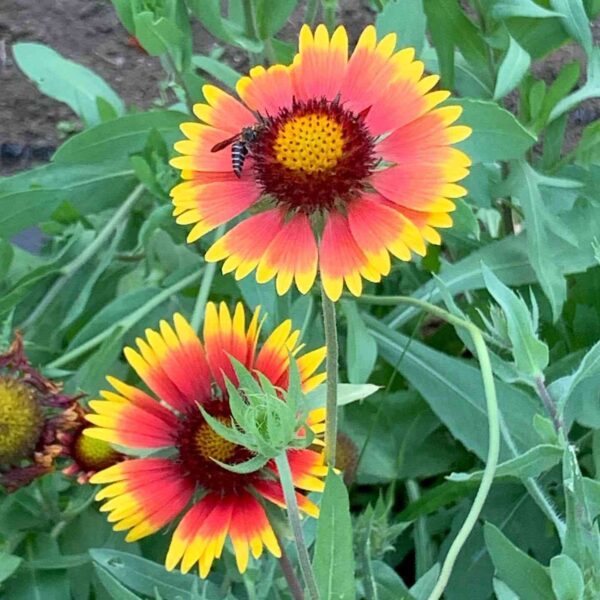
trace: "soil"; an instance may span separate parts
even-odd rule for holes
[[[12,57],[11,45],[20,41],[33,41],[47,44],[64,56],[90,68],[104,78],[124,100],[127,105],[143,109],[175,99],[165,89],[165,76],[158,59],[149,56],[133,43],[119,21],[109,0],[45,0],[39,3],[28,0],[0,0],[0,176],[49,160],[54,150],[68,134],[79,129],[81,125],[69,107],[45,96],[20,72]],[[340,21],[345,24],[354,40],[365,25],[374,20],[365,0],[340,0]],[[566,146],[572,147],[579,138],[583,127],[600,115],[600,101],[589,101],[572,113]],[[581,57],[577,47],[567,46],[533,67],[536,75],[552,82],[563,63]],[[215,47],[216,41],[195,21],[194,26],[195,52],[206,54]],[[238,70],[243,71],[248,67],[247,57],[241,50],[227,49],[224,59]],[[299,9],[283,32],[283,38],[294,39],[301,23],[303,11]],[[594,26],[595,38],[600,37],[600,21]]]

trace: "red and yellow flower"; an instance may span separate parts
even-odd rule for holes
[[[252,459],[251,451],[223,438],[206,422],[199,407],[224,424],[231,423],[231,411],[226,391],[225,378],[237,385],[232,356],[253,373],[262,373],[278,388],[287,389],[291,355],[296,362],[304,391],[309,391],[324,381],[324,374],[315,373],[326,355],[323,348],[299,356],[299,331],[293,331],[289,320],[278,326],[259,349],[259,308],[255,311],[248,325],[242,305],[238,304],[232,315],[223,302],[219,307],[209,302],[206,310],[203,345],[186,320],[176,313],[172,325],[161,320],[159,331],[146,330],[146,338],[137,340],[137,349],[125,348],[125,357],[154,396],[112,377],[108,379],[114,390],[102,392],[103,399],[90,402],[93,413],[86,418],[96,426],[85,429],[85,434],[130,449],[170,449],[170,454],[159,457],[129,458],[94,475],[90,482],[107,485],[96,495],[115,530],[129,530],[126,540],[134,541],[153,533],[185,514],[175,529],[166,559],[167,569],[174,569],[180,562],[182,571],[187,572],[197,563],[202,577],[207,575],[215,558],[221,555],[227,535],[231,541],[240,573],[246,569],[250,554],[257,559],[266,547],[274,556],[280,556],[279,544],[265,512],[264,500],[283,507],[285,503],[275,464],[270,462],[260,470],[245,474],[235,473],[214,461],[234,465]],[[286,450],[294,483],[299,490],[322,491],[326,468],[323,463],[322,444],[318,439],[312,447]],[[324,431],[324,409],[309,413],[307,424],[317,435]],[[307,515],[318,516],[318,507],[301,492],[297,492],[299,506]]]
[[[396,36],[390,33],[378,41],[374,26],[365,28],[350,58],[346,30],[340,26],[330,38],[323,24],[314,33],[305,25],[300,32],[299,51],[290,66],[255,67],[237,83],[238,100],[210,84],[203,89],[206,103],[194,105],[194,113],[201,121],[180,126],[187,139],[176,144],[179,154],[170,164],[181,170],[184,181],[171,191],[178,224],[194,224],[187,238],[191,243],[208,232],[250,210],[251,214],[213,244],[206,254],[207,261],[224,261],[223,272],[234,272],[239,280],[255,270],[258,283],[276,278],[276,290],[283,295],[294,282],[302,294],[308,292],[319,272],[327,296],[337,301],[345,285],[354,296],[362,293],[362,279],[377,282],[391,270],[390,254],[402,260],[410,261],[412,252],[424,256],[427,242],[438,244],[442,241],[437,229],[452,226],[453,199],[466,195],[466,190],[456,183],[468,174],[469,156],[451,146],[469,136],[471,128],[454,124],[463,110],[458,106],[437,107],[451,95],[448,91],[433,90],[439,79],[437,75],[423,76],[424,66],[411,48],[395,52]],[[233,170],[230,151],[214,152],[215,147],[251,126],[255,136],[245,146],[249,153],[239,178]]]

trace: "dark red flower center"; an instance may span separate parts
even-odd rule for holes
[[[323,98],[306,101],[294,101],[291,108],[283,108],[277,116],[267,118],[251,148],[251,152],[254,159],[254,173],[265,194],[288,210],[300,210],[308,214],[332,208],[339,203],[345,204],[364,189],[365,182],[375,166],[374,141],[365,125],[363,115],[358,115],[346,109],[336,100],[330,102]]]
[[[206,489],[224,492],[233,492],[250,484],[254,478],[255,474],[239,474],[229,471],[214,461],[235,465],[246,461],[253,457],[253,453],[247,449],[225,439],[215,431],[198,410],[189,413],[182,418],[181,424],[176,445],[179,452],[179,458],[186,473],[191,478],[199,485]],[[231,414],[227,401],[216,399],[204,406],[207,412],[226,426],[231,427]]]

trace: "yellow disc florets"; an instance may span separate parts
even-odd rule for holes
[[[209,424],[205,422],[200,425],[195,436],[195,441],[196,447],[202,458],[209,460],[215,459],[221,462],[226,462],[234,456],[237,445],[225,439],[216,432],[212,428]],[[227,420],[222,417],[217,419],[224,424],[227,424]]]
[[[39,438],[43,423],[43,417],[41,409],[33,389],[20,381],[8,378],[0,377],[0,464],[12,464],[30,455],[34,450]]]
[[[295,171],[301,170],[307,173],[313,173],[330,169],[334,167],[342,156],[345,142],[342,125],[329,115],[325,114],[309,114],[294,117],[285,122],[279,131],[274,146],[275,154],[278,161],[286,167]]]
[[[109,467],[117,461],[120,455],[108,442],[84,435],[80,431],[73,445],[73,457],[79,466],[86,471],[97,471]]]

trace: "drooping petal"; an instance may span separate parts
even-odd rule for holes
[[[282,295],[286,293],[294,280],[299,291],[304,294],[310,290],[316,278],[318,258],[317,244],[308,217],[303,213],[299,212],[283,226],[271,242],[260,260],[257,271],[257,279],[258,283],[264,283],[276,276],[276,287],[278,294]]]
[[[352,236],[346,218],[336,211],[332,211],[327,218],[320,246],[320,271],[323,284],[326,293],[333,301],[337,301],[341,295],[344,281],[352,294],[359,296],[362,291],[362,276],[370,281],[378,282],[381,278],[381,274],[362,251]]]
[[[260,191],[252,177],[247,175],[233,181],[217,181],[204,184],[195,182],[186,187],[179,187],[172,190],[174,210],[174,215],[177,215],[176,222],[180,224],[195,224],[186,238],[190,244],[218,226],[229,221],[253,205],[260,195]]]
[[[283,223],[284,213],[278,209],[274,209],[257,214],[247,218],[214,242],[205,255],[205,259],[209,262],[213,262],[225,259],[222,269],[224,274],[235,271],[235,278],[239,280],[247,276],[258,264],[272,241],[280,230]]]
[[[314,35],[307,24],[302,27],[299,38],[299,52],[296,56],[291,70],[295,97],[299,100],[305,100],[324,97],[329,100],[333,100],[339,92],[344,76],[348,59],[348,38],[345,28],[341,26],[337,28],[330,40],[326,27],[321,24],[316,29]]]
[[[284,496],[283,490],[280,483],[274,480],[262,479],[254,482],[253,486],[259,494],[269,501],[282,508],[287,508]],[[315,518],[319,517],[319,510],[318,506],[301,493],[296,491],[296,497],[299,509],[306,514]]]
[[[267,518],[264,508],[250,493],[244,493],[235,497],[235,505],[232,515],[229,531],[239,572],[244,573],[247,568],[250,552],[254,558],[259,558],[262,554],[264,546],[276,557],[281,556],[281,551],[273,530]]]
[[[250,110],[237,100],[225,92],[213,85],[205,85],[202,90],[207,103],[198,103],[193,107],[194,113],[199,119],[212,126],[233,135],[237,134],[245,127],[251,125],[257,120]]]
[[[236,90],[239,96],[249,108],[263,116],[276,116],[281,108],[290,106],[295,93],[292,87],[292,80],[289,67],[282,65],[275,65],[266,69],[261,66],[254,67],[250,70],[249,75],[241,78],[236,85]]]
[[[208,575],[214,559],[220,557],[230,525],[233,511],[236,507],[235,496],[222,496],[216,493],[209,493],[200,500],[187,512],[174,532],[166,559],[166,569],[172,571],[181,560],[181,571],[186,573],[198,562],[200,575],[203,579]]]
[[[109,498],[102,506],[100,511],[109,512],[108,520],[113,523],[116,531],[129,530],[125,540],[135,541],[155,532],[175,519],[191,499],[194,489],[193,484],[184,477],[179,466],[171,460],[158,458],[144,458],[124,461],[97,473],[90,479],[92,483],[112,483],[97,494],[96,499],[101,500]]]

